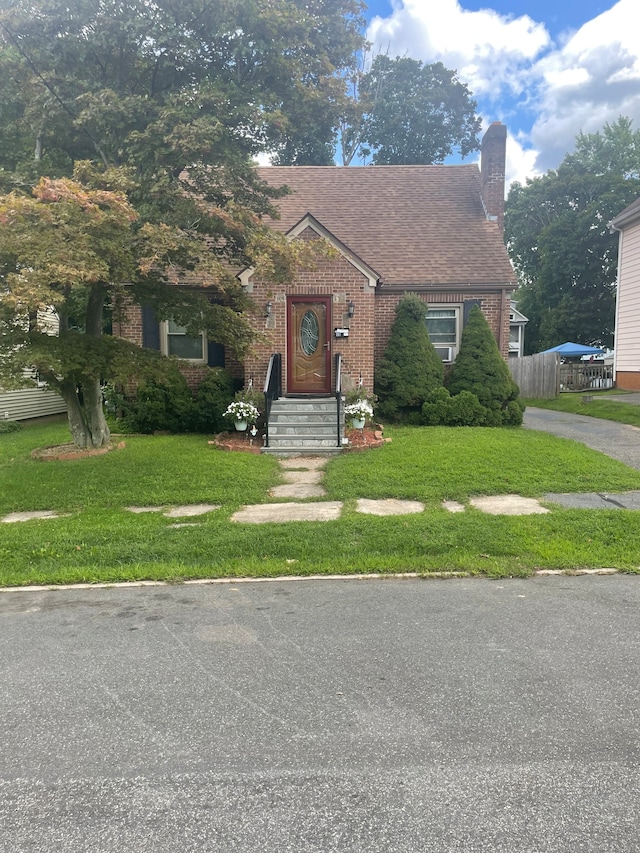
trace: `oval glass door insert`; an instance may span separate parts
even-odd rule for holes
[[[304,353],[309,356],[316,351],[319,339],[319,328],[317,316],[313,311],[309,310],[305,312],[301,321],[300,328],[301,346]]]

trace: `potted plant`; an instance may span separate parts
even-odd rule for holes
[[[259,415],[258,409],[252,404],[243,400],[235,400],[229,404],[222,416],[235,424],[235,430],[242,431],[247,430],[247,424],[256,422]]]
[[[352,426],[357,429],[363,429],[367,419],[373,417],[373,408],[369,400],[365,398],[361,398],[345,406],[345,417],[350,418]]]

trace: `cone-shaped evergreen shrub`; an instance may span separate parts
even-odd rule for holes
[[[519,390],[512,378],[506,362],[500,354],[495,339],[487,322],[479,307],[475,305],[470,312],[467,324],[462,334],[460,349],[447,379],[447,388],[452,396],[466,390],[475,395],[487,411],[486,422],[488,426],[521,425],[524,405],[519,398]]]
[[[407,294],[397,305],[395,318],[384,355],[376,367],[374,390],[379,399],[377,411],[381,417],[398,420],[410,420],[418,415],[430,392],[443,384],[444,372],[442,361],[437,355],[429,338],[426,326],[426,304],[414,294]]]

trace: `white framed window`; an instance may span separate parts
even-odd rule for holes
[[[186,328],[171,320],[161,322],[161,350],[166,355],[172,355],[184,360],[207,364],[207,340],[204,331],[195,337],[187,334]]]
[[[428,306],[426,316],[426,324],[429,337],[437,353],[444,362],[452,362],[455,358],[459,347],[460,331],[460,306],[448,306]]]

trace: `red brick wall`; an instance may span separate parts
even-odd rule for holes
[[[120,299],[113,321],[113,334],[123,338],[139,346],[143,345],[142,308],[125,294]],[[204,365],[191,364],[183,362],[178,366],[186,380],[188,385],[192,391],[198,387],[204,375],[209,368]],[[230,374],[237,378],[243,378],[243,366],[232,356],[226,350],[225,355],[225,365]],[[128,392],[133,392],[133,385],[128,388]]]
[[[254,278],[252,296],[256,307],[253,320],[261,338],[252,348],[243,365],[226,351],[226,369],[234,376],[247,382],[251,379],[256,390],[262,391],[270,354],[280,352],[283,357],[283,382],[286,390],[286,295],[332,295],[330,328],[333,334],[334,327],[350,327],[349,338],[331,338],[331,354],[342,353],[344,388],[352,387],[360,381],[369,392],[373,392],[374,364],[383,354],[395,315],[395,308],[403,293],[379,289],[373,293],[366,277],[341,256],[319,261],[316,270],[301,270],[292,284],[276,285]],[[427,304],[461,304],[467,299],[480,299],[482,309],[501,348],[502,355],[508,359],[510,295],[508,291],[476,293],[462,292],[441,293],[428,291],[417,294]],[[113,333],[142,346],[142,315],[140,307],[125,297],[118,319],[114,320]],[[203,366],[186,364],[180,367],[191,389],[196,388],[206,370]],[[355,304],[355,317],[349,321],[346,305],[351,301]],[[271,302],[271,317],[264,317],[266,302]]]
[[[340,353],[343,358],[343,377],[348,385],[358,383],[361,374],[364,387],[371,392],[373,388],[373,358],[375,327],[374,312],[375,300],[366,277],[342,256],[318,261],[316,270],[300,270],[291,284],[277,286],[267,281],[252,279],[253,290],[251,295],[256,305],[255,320],[256,326],[264,339],[255,344],[245,361],[245,379],[253,378],[254,387],[259,390],[263,388],[270,355],[276,351],[283,355],[283,384],[286,392],[286,369],[287,347],[286,325],[287,317],[287,295],[331,295],[331,347],[333,371],[333,355]],[[335,327],[349,327],[349,337],[336,339],[333,335]],[[346,307],[351,300],[355,307],[354,319],[349,320]],[[271,317],[264,317],[266,302],[271,302]],[[332,375],[332,388],[336,379]]]
[[[617,371],[615,375],[615,381],[616,387],[623,390],[640,391],[640,372],[626,371]]]
[[[143,339],[142,314],[141,307],[137,304],[126,294],[118,295],[118,301],[114,311],[114,317],[112,327],[113,335],[117,336],[136,344],[142,347]]]

